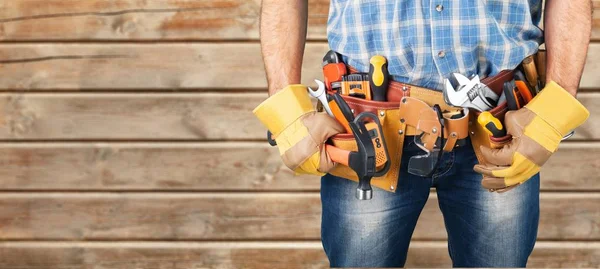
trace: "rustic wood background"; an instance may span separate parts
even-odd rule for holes
[[[237,268],[303,267],[320,268],[329,266],[319,240],[320,211],[319,180],[314,177],[295,177],[282,166],[276,151],[265,143],[263,128],[250,112],[266,95],[266,84],[258,43],[259,0],[0,0],[0,215],[0,268],[195,268],[204,267]],[[579,98],[592,112],[591,118],[543,169],[539,241],[529,263],[533,267],[600,267],[600,257],[600,99],[600,15],[595,14],[592,44]],[[445,242],[446,236],[433,192],[415,232],[407,267],[448,267],[450,263]],[[304,67],[304,82],[321,77],[319,70],[320,59],[327,48],[325,40],[328,0],[310,0],[309,36]],[[594,0],[594,9],[600,9],[600,0]]]

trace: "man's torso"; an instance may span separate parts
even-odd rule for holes
[[[441,90],[444,78],[453,72],[468,75],[478,74],[482,77],[495,74],[502,70],[513,69],[527,56],[535,53],[544,36],[538,25],[541,14],[542,0],[445,0],[441,1],[423,0],[331,0],[331,4],[328,25],[328,38],[330,47],[343,55],[347,63],[361,71],[367,71],[369,66],[369,58],[377,54],[385,56],[388,60],[390,73],[394,80],[429,88]]]

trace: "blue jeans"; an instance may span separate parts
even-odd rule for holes
[[[428,198],[432,187],[436,189],[440,208],[443,215],[448,237],[449,254],[455,267],[525,267],[535,243],[539,218],[539,174],[512,190],[502,194],[489,192],[481,187],[481,176],[471,169],[478,162],[470,143],[449,153],[445,153],[436,173],[430,178],[416,176],[408,173],[407,168],[409,157],[422,153],[414,143],[409,136],[405,143],[397,192],[393,193],[374,188],[373,199],[369,201],[360,201],[355,198],[356,182],[330,175],[322,176],[321,183],[322,217],[322,241],[324,249],[332,267],[400,267],[404,266],[411,237],[419,216]]]

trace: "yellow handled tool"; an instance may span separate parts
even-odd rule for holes
[[[369,73],[370,85],[372,100],[379,101],[386,101],[387,97],[386,98],[389,81],[389,75],[386,58],[380,55],[375,55],[370,60],[370,68]]]
[[[488,134],[492,136],[497,138],[506,136],[506,131],[503,127],[502,123],[488,111],[484,111],[478,116],[477,120],[480,125],[485,129]]]

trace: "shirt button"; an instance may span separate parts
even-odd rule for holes
[[[443,11],[443,5],[437,5],[436,7],[436,11],[440,12]]]
[[[446,52],[442,50],[443,51],[439,51],[438,53],[438,57],[440,58],[444,58],[446,56]]]

